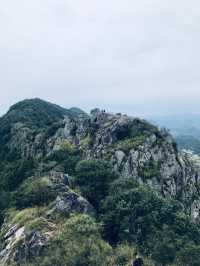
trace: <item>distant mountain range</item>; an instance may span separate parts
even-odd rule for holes
[[[181,115],[175,115],[151,117],[151,121],[155,124],[156,124],[160,127],[164,127],[170,130],[171,133],[175,138],[178,144],[180,150],[181,149],[191,150],[194,152],[200,154],[200,114],[185,114]]]

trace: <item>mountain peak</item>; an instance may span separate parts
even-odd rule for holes
[[[75,119],[86,116],[88,115],[85,112],[78,108],[73,107],[69,110],[60,106],[38,98],[31,99],[26,99],[19,102],[13,105],[9,110],[0,120],[0,126],[2,123],[7,124],[22,123],[30,127],[43,128],[59,121],[63,120],[65,116],[69,117],[71,119]]]
[[[95,265],[118,265],[118,257],[115,264],[102,263],[102,243],[112,251],[121,249],[120,243],[125,242],[130,246],[129,250],[134,250],[135,245],[146,250],[151,247],[147,255],[155,254],[155,260],[159,246],[154,243],[160,243],[166,238],[170,245],[174,243],[174,234],[180,242],[184,233],[184,242],[191,242],[195,238],[200,247],[200,227],[192,221],[200,217],[199,170],[191,159],[188,154],[178,153],[176,145],[170,134],[166,130],[161,130],[144,120],[121,114],[108,113],[104,110],[94,109],[89,116],[77,107],[66,109],[37,98],[22,101],[12,106],[6,115],[0,119],[0,227],[6,214],[0,233],[0,258],[0,265],[26,265],[29,261],[33,266],[44,265],[47,256],[50,261],[47,265],[55,265],[55,258],[51,251],[58,247],[56,254],[67,254],[64,259],[59,255],[57,265],[77,265],[77,257],[88,253],[88,236],[95,240],[94,245],[94,250],[100,250],[99,262]],[[74,264],[71,260],[71,254],[66,253],[67,249],[71,252],[70,243],[76,243],[76,251],[86,247],[80,254],[72,252]],[[94,226],[98,220],[103,224],[102,230],[98,233]],[[95,259],[89,260],[84,265],[93,265],[97,256],[95,251]],[[57,237],[65,242],[57,245]],[[63,228],[62,234],[66,237],[60,237],[60,228]],[[193,235],[189,229],[186,233],[185,228],[192,228]],[[151,228],[147,236],[146,227]],[[173,239],[168,239],[170,231]],[[100,232],[103,232],[104,242]],[[159,235],[159,240],[153,237]],[[158,261],[157,265],[163,264]],[[52,259],[48,254],[52,254]]]

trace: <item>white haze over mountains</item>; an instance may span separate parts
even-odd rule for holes
[[[199,101],[200,95],[200,2],[196,0],[169,0],[165,1],[155,0],[142,0],[138,1],[130,0],[103,0],[99,1],[91,0],[36,0],[32,1],[22,0],[7,0],[1,2],[0,11],[0,90],[1,94],[0,109],[0,114],[4,113],[10,105],[25,98],[39,97],[62,105],[66,107],[77,106],[87,110],[97,106],[110,110],[133,114],[200,113]]]

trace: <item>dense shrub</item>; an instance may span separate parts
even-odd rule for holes
[[[35,206],[40,206],[48,204],[51,201],[56,197],[56,192],[52,189],[51,184],[48,178],[44,177],[42,178],[38,178],[32,177],[30,178],[29,178],[21,185],[17,191],[13,193],[12,200],[12,205],[18,208],[23,208]]]
[[[78,162],[80,161],[81,155],[80,151],[78,150],[76,146],[67,141],[65,141],[59,146],[61,147],[57,150],[56,150],[49,156],[45,159],[45,163],[47,164],[50,162],[55,162],[55,165],[60,168],[62,172],[67,173],[70,175],[74,175],[75,173],[75,168]]]
[[[44,255],[38,262],[40,266],[79,266],[107,266],[111,265],[112,253],[112,249],[106,242],[101,239],[99,227],[91,217],[84,215],[78,215],[76,216],[72,216],[58,232],[55,238],[52,242],[49,248]]]
[[[125,241],[139,246],[143,253],[150,255],[159,263],[162,265],[166,265],[175,261],[179,251],[184,248],[186,243],[191,242],[196,245],[200,245],[200,229],[197,224],[192,222],[190,217],[184,214],[180,203],[176,201],[164,199],[146,186],[140,186],[131,178],[121,178],[113,183],[104,203],[104,211],[103,218],[105,235],[111,244],[116,244]]]
[[[33,174],[34,168],[34,164],[33,160],[23,159],[19,159],[21,160],[14,160],[11,162],[2,162],[1,165],[2,166],[0,174],[0,183],[2,188],[4,188],[4,190],[9,191],[15,190],[22,182],[25,179],[29,176]]]
[[[185,247],[182,249],[180,251],[178,255],[177,265],[186,266],[199,266],[200,264],[200,255],[199,257],[200,251],[200,245],[198,245],[198,246],[191,243],[187,243]]]
[[[110,165],[110,164],[105,161],[101,160],[86,160],[79,162],[76,168],[76,172],[75,183],[80,189],[82,193],[91,203],[97,210],[98,211],[100,210],[101,202],[105,197],[107,195],[110,183],[116,178],[116,175],[113,171]]]

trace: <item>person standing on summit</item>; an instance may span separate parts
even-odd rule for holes
[[[136,253],[135,256],[136,259],[134,260],[132,266],[143,266],[144,264],[143,259],[138,255],[140,254]]]

